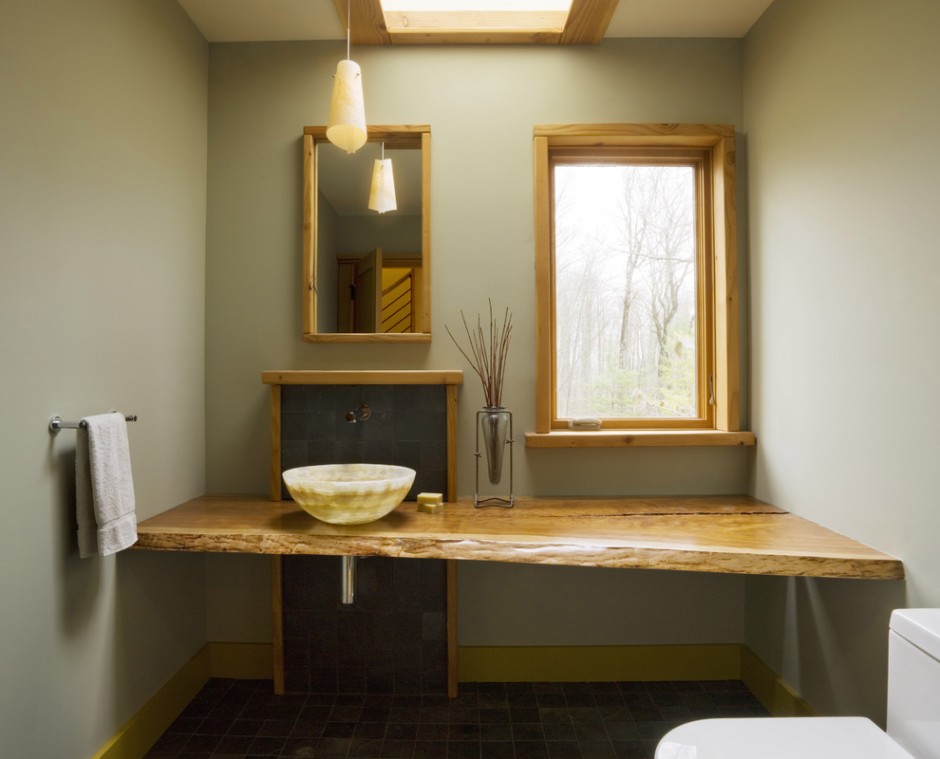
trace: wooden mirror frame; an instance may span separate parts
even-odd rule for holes
[[[308,342],[375,343],[401,343],[430,342],[430,283],[431,273],[430,250],[430,129],[429,125],[368,126],[369,142],[384,142],[386,147],[421,149],[421,257],[422,275],[421,332],[409,333],[324,333],[318,331],[316,309],[317,287],[317,209],[318,181],[316,159],[316,144],[327,142],[325,126],[308,126],[304,128],[303,143],[304,164],[303,219],[303,289],[302,296],[303,318],[303,339]]]

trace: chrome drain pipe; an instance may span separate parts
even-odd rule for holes
[[[356,580],[356,556],[347,556],[345,555],[341,557],[341,603],[344,605],[351,605],[355,602]]]

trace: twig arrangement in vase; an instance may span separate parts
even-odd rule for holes
[[[504,315],[502,325],[497,325],[494,318],[492,302],[488,300],[489,306],[489,318],[488,339],[479,314],[476,326],[472,331],[462,310],[460,313],[469,344],[469,352],[464,349],[445,324],[445,329],[458,349],[471,366],[482,382],[486,407],[496,408],[502,406],[502,394],[506,363],[512,328],[512,316],[507,306]]]
[[[447,333],[482,382],[485,404],[485,408],[477,413],[477,485],[479,481],[479,435],[482,430],[490,483],[497,484],[501,481],[503,456],[506,445],[510,446],[510,494],[508,500],[497,497],[481,500],[478,486],[474,501],[475,507],[487,502],[491,505],[512,506],[514,501],[512,493],[512,414],[501,405],[506,365],[512,330],[512,317],[508,307],[504,312],[502,324],[497,324],[493,311],[492,301],[489,301],[489,329],[484,329],[481,319],[478,315],[476,327],[472,329],[462,311],[461,316],[469,346],[466,351],[446,326]]]

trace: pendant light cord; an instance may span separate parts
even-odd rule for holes
[[[351,0],[348,0],[347,5],[347,60],[351,59],[350,58],[351,18]]]

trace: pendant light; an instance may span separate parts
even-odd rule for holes
[[[386,159],[384,153],[384,141],[381,147],[381,159],[374,160],[374,166],[370,189],[368,208],[376,211],[380,214],[397,209],[392,163],[392,159]]]
[[[354,153],[366,143],[367,132],[362,84],[361,70],[358,64],[350,59],[350,33],[351,1],[347,5],[347,58],[338,62],[331,99],[326,135],[330,142],[349,153]]]

